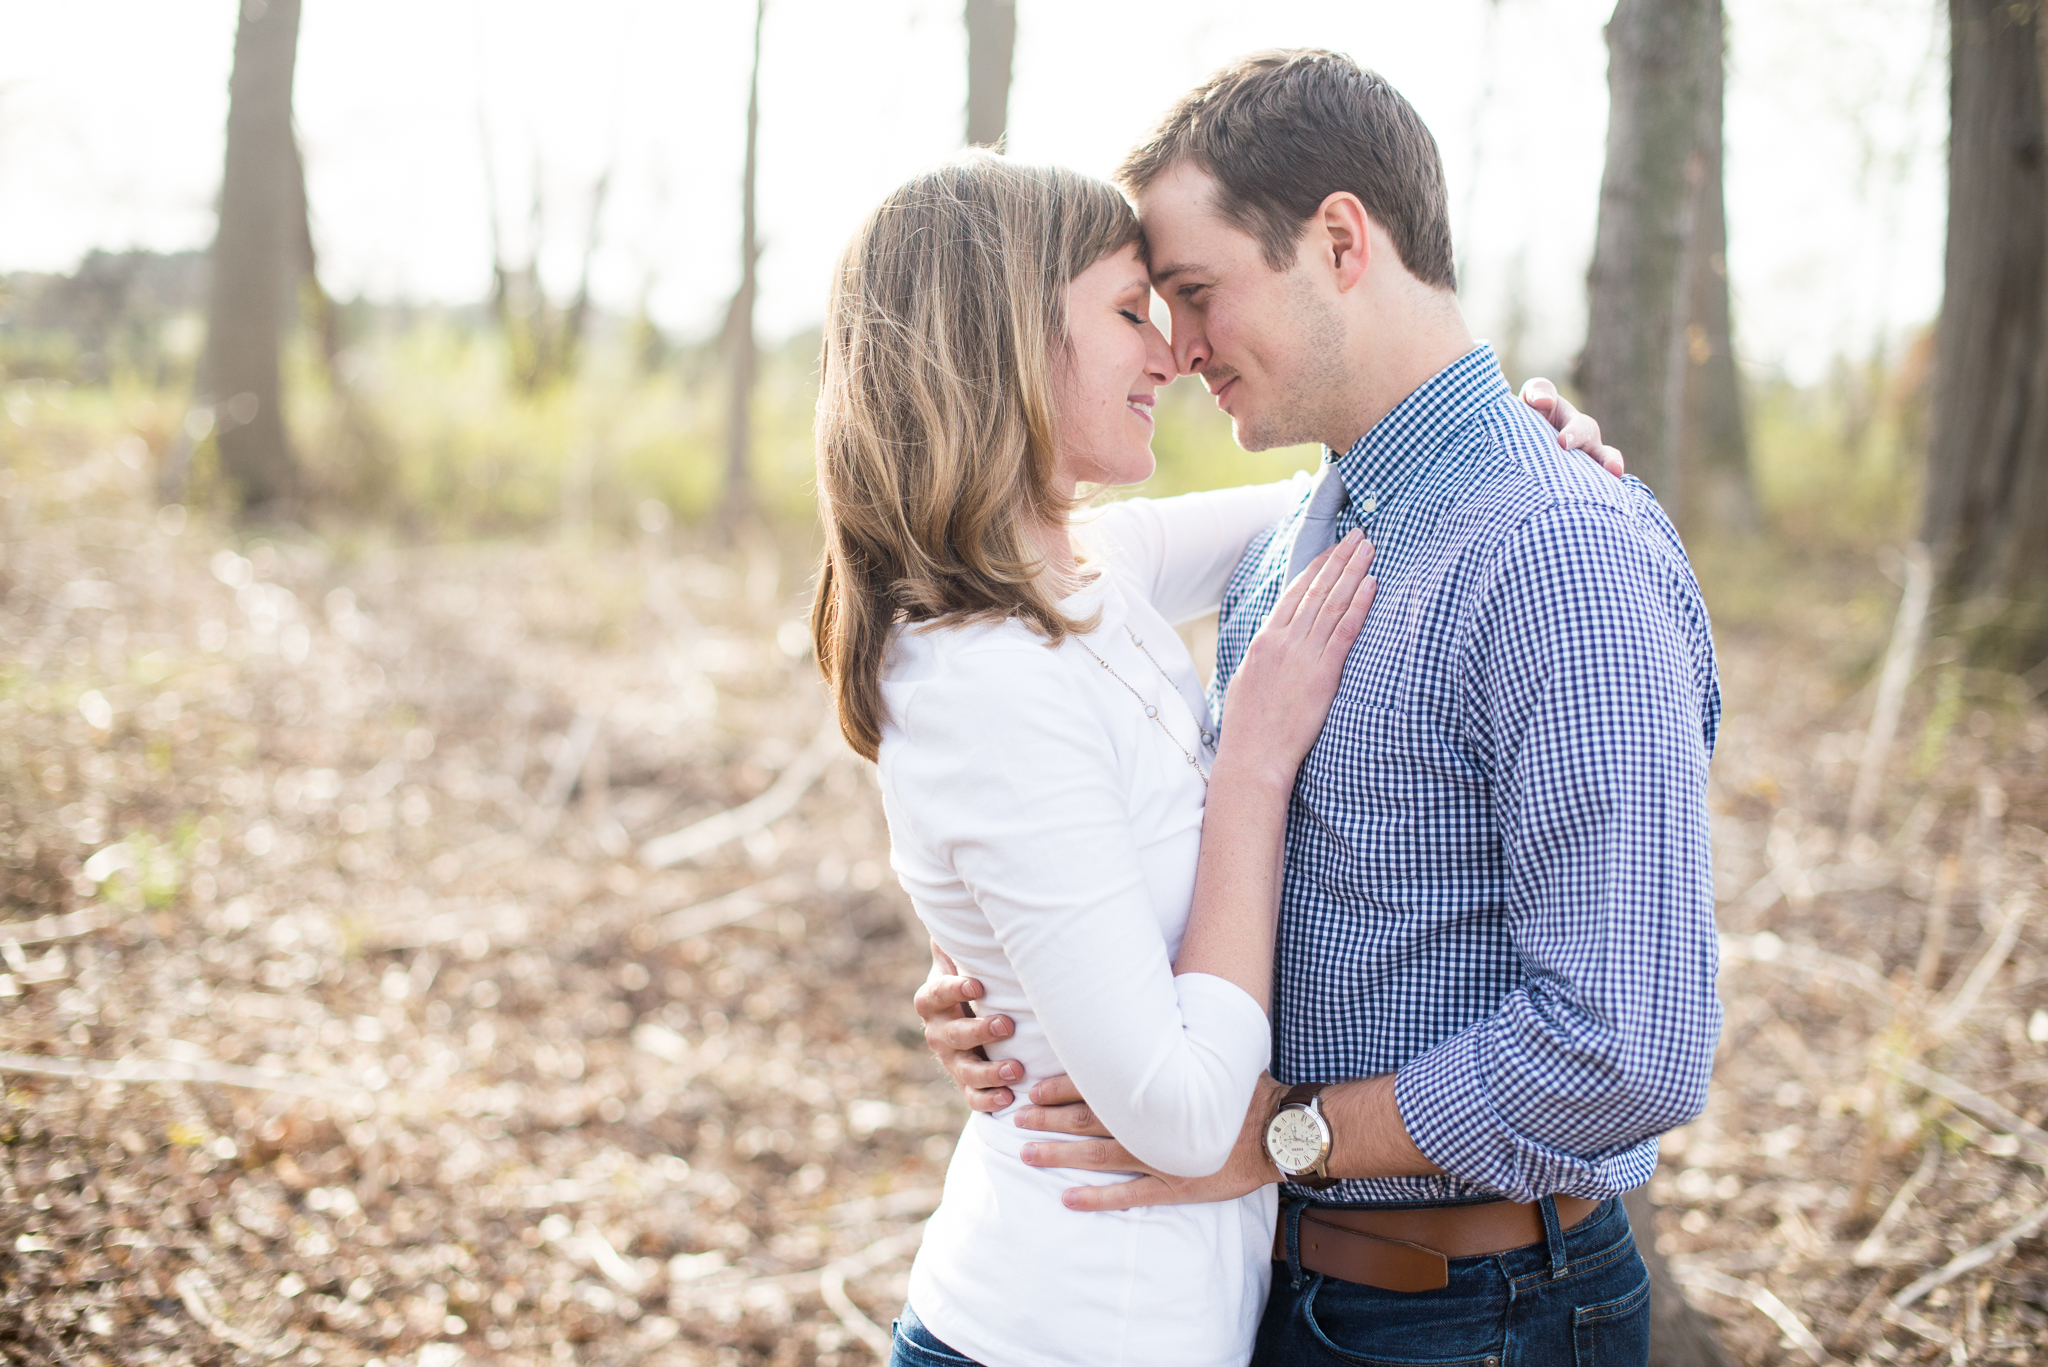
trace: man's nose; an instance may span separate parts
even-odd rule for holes
[[[1172,342],[1174,358],[1180,374],[1197,374],[1210,358],[1211,352],[1202,329],[1193,325],[1184,326],[1176,320]]]

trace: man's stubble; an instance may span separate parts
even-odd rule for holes
[[[1234,435],[1242,450],[1253,452],[1324,440],[1342,424],[1334,422],[1345,388],[1346,323],[1335,304],[1316,290],[1309,272],[1290,269],[1284,316],[1277,327],[1285,341],[1267,351],[1278,363],[1267,368],[1273,397],[1247,420],[1234,423]]]

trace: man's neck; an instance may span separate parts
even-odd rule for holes
[[[1477,345],[1452,296],[1419,286],[1413,291],[1404,291],[1378,313],[1368,349],[1353,370],[1359,379],[1347,406],[1325,442],[1339,455],[1348,451],[1398,405],[1439,372],[1471,351]]]

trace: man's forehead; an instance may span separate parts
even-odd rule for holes
[[[1154,286],[1160,286],[1181,275],[1210,273],[1219,257],[1231,255],[1232,237],[1249,237],[1217,207],[1219,185],[1207,170],[1185,161],[1168,170],[1137,196],[1138,214]]]

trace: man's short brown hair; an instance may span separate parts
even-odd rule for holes
[[[1193,163],[1219,182],[1218,212],[1259,240],[1266,260],[1277,272],[1290,268],[1308,220],[1330,194],[1348,190],[1387,232],[1410,274],[1435,288],[1456,289],[1447,193],[1437,143],[1412,106],[1379,75],[1330,50],[1298,49],[1256,53],[1233,61],[1175,104],[1150,135],[1128,154],[1116,177],[1134,195],[1181,162]]]

